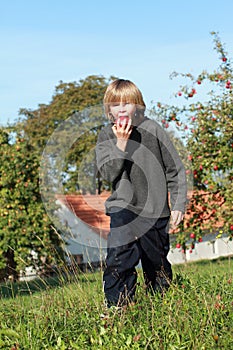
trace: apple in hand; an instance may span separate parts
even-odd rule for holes
[[[122,127],[124,123],[126,128],[127,124],[128,126],[129,120],[130,120],[128,116],[122,116],[118,118],[117,121],[118,122],[119,120],[119,126]]]

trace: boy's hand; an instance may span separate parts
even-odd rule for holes
[[[180,211],[176,210],[175,211],[171,211],[171,226],[172,224],[173,228],[176,228],[180,223],[183,219],[184,218],[184,214]]]
[[[117,142],[116,146],[123,151],[125,151],[126,145],[132,131],[132,126],[131,128],[132,122],[131,118],[126,124],[126,121],[123,121],[122,124],[118,118],[116,124],[114,124],[112,128],[113,132],[117,138]]]

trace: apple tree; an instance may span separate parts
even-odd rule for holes
[[[52,264],[57,263],[63,259],[63,250],[60,248],[62,243],[57,232],[53,229],[52,224],[44,208],[41,198],[39,188],[39,177],[38,173],[39,161],[38,155],[34,152],[33,147],[23,138],[15,133],[10,132],[6,127],[0,130],[0,152],[1,156],[0,173],[0,279],[5,279],[10,276],[17,279],[21,270],[29,266],[33,266],[40,271],[45,271]]]
[[[173,73],[171,77],[185,78],[188,82],[178,88],[176,93],[177,103],[170,105],[159,102],[152,108],[166,129],[170,125],[174,126],[185,144],[187,149],[186,172],[188,176],[192,175],[193,181],[193,187],[190,191],[186,217],[184,221],[177,231],[176,241],[178,247],[192,251],[197,241],[202,241],[202,235],[206,233],[218,233],[218,237],[225,232],[232,240],[233,232],[233,193],[232,189],[233,171],[233,93],[233,72],[232,63],[217,33],[212,32],[214,47],[220,61],[218,68],[212,72],[202,71],[199,75]]]

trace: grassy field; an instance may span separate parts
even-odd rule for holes
[[[135,303],[119,312],[112,310],[104,317],[100,316],[105,312],[102,288],[102,272],[84,274],[80,272],[70,278],[62,276],[46,280],[38,279],[28,283],[9,284],[1,285],[0,290],[1,299],[0,314],[0,349],[22,350],[62,349],[104,349],[109,350],[134,349],[167,350],[184,349],[191,350],[224,349],[228,350],[233,349],[233,276],[232,259],[221,259],[214,261],[206,261],[173,267],[175,278],[172,286],[165,296],[155,295],[146,295],[141,274],[139,270],[139,283]]]

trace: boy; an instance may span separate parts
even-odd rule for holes
[[[107,215],[110,215],[110,232],[108,238],[108,245],[106,261],[106,267],[103,278],[105,296],[109,307],[113,305],[121,306],[133,300],[136,289],[137,276],[135,266],[141,261],[146,286],[156,292],[168,288],[172,278],[172,269],[167,257],[169,249],[169,240],[168,231],[170,215],[174,227],[182,221],[184,215],[186,202],[186,180],[184,167],[173,145],[165,132],[156,122],[151,120],[144,115],[146,107],[141,93],[135,84],[128,80],[117,79],[108,86],[104,98],[105,113],[112,123],[102,129],[98,137],[96,149],[97,166],[103,178],[112,183],[112,193],[105,203]],[[168,193],[170,193],[171,212],[168,199]]]

